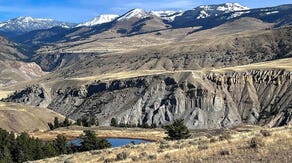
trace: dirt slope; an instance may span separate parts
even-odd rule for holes
[[[47,124],[48,122],[52,122],[54,121],[54,117],[59,117],[60,121],[64,119],[64,117],[50,110],[42,108],[31,107],[18,104],[6,103],[0,103],[0,128],[2,128],[9,131],[13,131],[17,133],[26,132],[37,130],[47,130],[49,129]]]

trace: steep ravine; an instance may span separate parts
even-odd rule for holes
[[[94,115],[99,119],[101,125],[109,125],[111,118],[116,117],[119,123],[140,124],[152,124],[163,125],[171,123],[175,118],[184,118],[186,123],[189,128],[212,128],[229,127],[244,123],[274,126],[291,125],[292,113],[292,92],[291,77],[292,73],[284,70],[255,70],[246,72],[234,72],[216,73],[212,72],[206,73],[189,71],[147,76],[103,82],[101,81],[86,85],[74,88],[51,89],[50,91],[42,86],[32,86],[16,93],[4,101],[10,101],[38,106],[38,105],[45,106],[64,115],[68,115],[75,119],[83,116]]]

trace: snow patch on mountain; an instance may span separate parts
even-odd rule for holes
[[[144,10],[142,9],[134,9],[130,11],[118,18],[118,21],[124,20],[128,20],[132,18],[137,18],[141,19],[145,18],[150,17],[150,14]]]
[[[267,15],[276,14],[280,12],[278,11],[270,11],[272,12],[268,12],[264,13]]]
[[[199,6],[199,7],[194,9],[195,11],[196,9],[199,13],[196,18],[199,19],[201,19],[213,16],[217,16],[221,14],[233,12],[238,11],[249,10],[249,8],[241,5],[237,3],[224,3],[226,4],[214,5],[207,5]],[[234,16],[236,16],[235,14]]]
[[[216,11],[217,10],[222,11],[233,12],[231,11],[236,11],[249,10],[250,8],[243,6],[237,3],[225,3],[225,4],[221,6],[221,5],[217,7]]]
[[[151,11],[150,14],[154,15],[161,18],[161,19],[169,21],[174,21],[174,19],[178,16],[180,16],[184,13],[180,11],[179,12],[173,11]]]
[[[198,18],[196,19],[200,19],[209,17],[212,16],[205,11],[203,9],[201,12],[200,10],[200,15],[196,17]]]
[[[240,12],[236,12],[232,13],[228,18],[227,16],[227,19],[231,19],[241,16],[241,15],[250,13],[250,11],[242,11]]]
[[[53,20],[53,19],[34,18],[30,17],[19,17],[17,18],[8,20],[8,21],[0,23],[0,31],[9,32],[27,32],[35,30],[44,29],[48,29],[53,27],[58,26],[65,28],[69,28],[75,26],[71,23],[67,23]]]
[[[118,17],[119,17],[119,15],[109,14],[104,14],[106,15],[101,15],[97,17],[90,21],[77,25],[77,27],[84,26],[92,26],[96,25],[110,22],[114,20]]]

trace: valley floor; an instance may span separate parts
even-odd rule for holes
[[[92,127],[88,128],[88,127],[75,126],[71,126],[67,128],[60,128],[50,131],[39,131],[31,132],[30,135],[34,137],[38,138],[42,140],[47,141],[55,140],[58,134],[64,135],[69,140],[77,138],[82,134],[84,130],[90,130],[95,131],[98,137],[107,138],[121,138],[140,139],[152,141],[156,141],[163,140],[164,137],[166,137],[165,132],[163,129],[154,129],[132,128],[126,128],[104,127]]]
[[[160,140],[155,142],[145,144],[133,145],[127,145],[123,147],[101,150],[79,153],[41,160],[35,162],[114,162],[118,161],[123,162],[284,162],[292,162],[292,127],[269,128],[265,128],[254,126],[242,126],[227,130],[208,130],[192,131],[192,136],[190,139],[175,141]],[[124,129],[124,132],[133,130]],[[154,132],[151,129],[149,133]]]

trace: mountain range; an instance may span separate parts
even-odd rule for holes
[[[130,19],[134,17],[142,19],[151,17],[155,16],[163,20],[167,24],[178,26],[181,22],[186,20],[196,22],[196,20],[209,18],[212,17],[217,17],[220,19],[230,19],[244,15],[248,14],[253,11],[246,7],[241,5],[237,3],[224,3],[226,4],[200,6],[195,8],[191,10],[183,11],[152,11],[148,12],[142,9],[133,9],[121,16],[112,14],[102,15],[95,18],[90,21],[78,24],[58,21],[52,19],[48,19],[27,17],[20,17],[6,21],[7,22],[0,22],[0,31],[7,33],[16,33],[20,34],[31,31],[36,30],[47,29],[58,26],[64,28],[72,28],[85,26],[89,27],[115,21],[119,21],[127,19]],[[263,14],[279,14],[278,8],[268,8],[262,10]],[[223,15],[228,13],[232,13],[228,15]]]
[[[3,37],[0,38],[0,95],[4,102],[13,102],[41,107],[48,108],[73,119],[94,116],[100,120],[100,125],[108,126],[112,118],[116,118],[118,123],[131,124],[143,124],[160,126],[169,124],[177,118],[185,118],[185,124],[190,128],[218,128],[236,126],[244,123],[277,126],[291,124],[292,115],[291,110],[291,92],[292,22],[292,4],[264,8],[250,9],[235,3],[201,6],[185,11],[146,11],[142,9],[134,9],[122,15],[102,15],[88,22],[77,24],[59,23],[51,26],[47,25],[28,25],[36,23],[33,18],[14,19],[15,25],[10,21],[11,30],[2,30]],[[9,23],[5,22],[1,27],[8,27]]]

